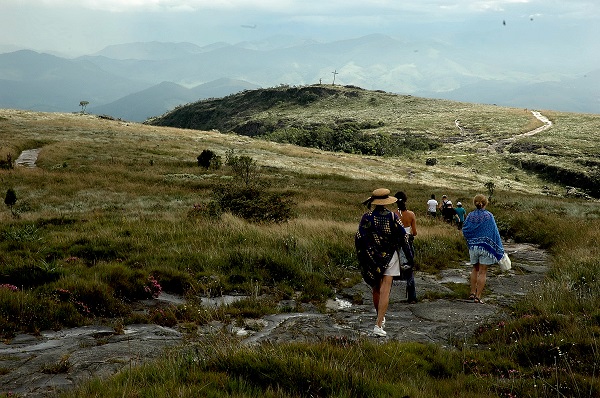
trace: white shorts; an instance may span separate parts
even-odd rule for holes
[[[401,274],[400,269],[400,263],[398,253],[397,251],[394,251],[394,255],[390,261],[389,265],[386,270],[385,269],[384,275],[393,276],[398,276]]]
[[[496,263],[499,261],[495,257],[484,249],[480,247],[475,246],[469,250],[470,260],[471,265],[479,264],[484,265],[491,265]]]

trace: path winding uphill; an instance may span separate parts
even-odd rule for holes
[[[536,111],[531,111],[534,116],[535,117],[543,123],[545,123],[543,125],[535,129],[525,133],[516,136],[512,138],[514,139],[527,136],[531,136],[546,130],[552,127],[553,123],[547,117],[543,116],[540,112]]]
[[[519,134],[509,138],[503,139],[492,145],[492,148],[498,152],[502,152],[504,148],[508,145],[512,143],[519,138],[531,136],[547,130],[553,126],[552,122],[538,111],[531,111],[534,117],[535,117],[544,124],[537,128],[521,134]]]

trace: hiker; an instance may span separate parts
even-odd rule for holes
[[[414,258],[414,238],[417,234],[416,217],[413,211],[408,210],[406,206],[407,196],[404,192],[400,191],[394,195],[397,199],[397,203],[398,209],[394,212],[398,215],[408,237],[408,241]],[[414,278],[414,267],[407,267],[401,271],[401,279],[406,281],[406,294],[408,304],[413,304],[417,302],[415,281]],[[404,255],[403,251],[399,250],[399,254],[401,259],[401,264],[404,264],[408,262]]]
[[[452,201],[448,200],[446,200],[442,209],[442,216],[444,220],[448,223],[452,225],[456,215],[456,211],[453,207]]]
[[[439,209],[441,213],[446,206],[448,201],[448,199],[447,195],[443,194],[442,197],[441,202],[439,204]]]
[[[470,263],[473,267],[470,277],[470,299],[477,303],[482,303],[481,297],[486,281],[486,275],[488,266],[495,264],[503,257],[504,250],[499,232],[493,214],[485,209],[488,200],[483,194],[479,194],[474,197],[473,202],[476,209],[468,214],[464,222],[462,231],[468,245],[470,258]]]
[[[435,194],[432,194],[430,199],[427,201],[427,205],[428,213],[431,216],[435,218],[437,217],[437,213],[438,203],[436,199],[435,198]]]
[[[384,330],[385,316],[389,302],[390,291],[393,280],[400,278],[401,270],[400,258],[397,251],[402,249],[407,262],[406,266],[413,267],[414,261],[405,230],[402,226],[400,219],[397,215],[384,206],[396,203],[397,198],[390,195],[390,189],[380,188],[373,191],[371,196],[363,202],[369,210],[362,217],[355,238],[355,245],[361,272],[366,283],[371,286],[374,306],[377,313],[377,319],[373,331],[374,335],[383,337],[387,334]],[[371,205],[375,205],[375,209],[371,210]]]
[[[463,226],[466,214],[466,210],[465,209],[460,201],[458,201],[456,205],[458,206],[454,209],[456,214],[457,226],[457,227],[461,231]]]

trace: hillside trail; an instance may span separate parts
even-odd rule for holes
[[[176,347],[213,336],[229,335],[239,338],[240,343],[249,346],[265,343],[313,342],[368,339],[381,342],[392,341],[433,343],[452,349],[457,342],[467,343],[468,339],[480,326],[501,321],[510,316],[507,310],[543,281],[548,268],[548,253],[532,245],[505,243],[505,249],[513,261],[513,269],[504,274],[493,267],[489,269],[483,305],[463,299],[452,298],[452,285],[467,285],[471,266],[465,265],[443,270],[437,276],[416,271],[417,304],[408,304],[404,297],[405,283],[393,287],[385,327],[388,335],[383,338],[372,335],[375,317],[370,288],[364,282],[335,293],[336,297],[327,302],[325,311],[319,311],[315,306],[288,300],[279,303],[282,309],[301,308],[301,312],[285,312],[256,319],[246,319],[243,325],[224,324],[216,321],[199,327],[193,338],[176,328],[153,325],[127,325],[119,332],[108,326],[95,325],[58,331],[44,331],[37,336],[22,334],[0,345],[0,393],[13,393],[25,397],[54,397],[56,393],[80,384],[91,377],[105,377],[141,364],[161,356],[168,347]],[[160,306],[183,304],[182,298],[164,293],[157,299],[139,303],[146,310]],[[206,306],[227,304],[240,298],[230,296],[203,301]]]
[[[532,115],[544,124],[543,125],[527,132],[515,135],[509,138],[503,139],[491,145],[490,147],[497,152],[502,152],[505,147],[520,138],[532,136],[549,129],[554,125],[547,117],[543,115],[538,111],[531,111]]]

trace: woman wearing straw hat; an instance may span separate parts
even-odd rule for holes
[[[377,319],[373,331],[376,336],[386,336],[384,329],[385,315],[388,306],[391,287],[394,278],[400,278],[400,263],[398,250],[402,248],[408,266],[413,267],[413,254],[408,243],[407,236],[398,215],[384,207],[396,202],[397,198],[390,195],[390,189],[380,188],[373,191],[371,196],[363,202],[369,210],[362,216],[355,239],[355,244],[362,275],[366,282],[371,286],[374,306],[377,313]],[[375,209],[371,210],[371,205],[375,205]]]

